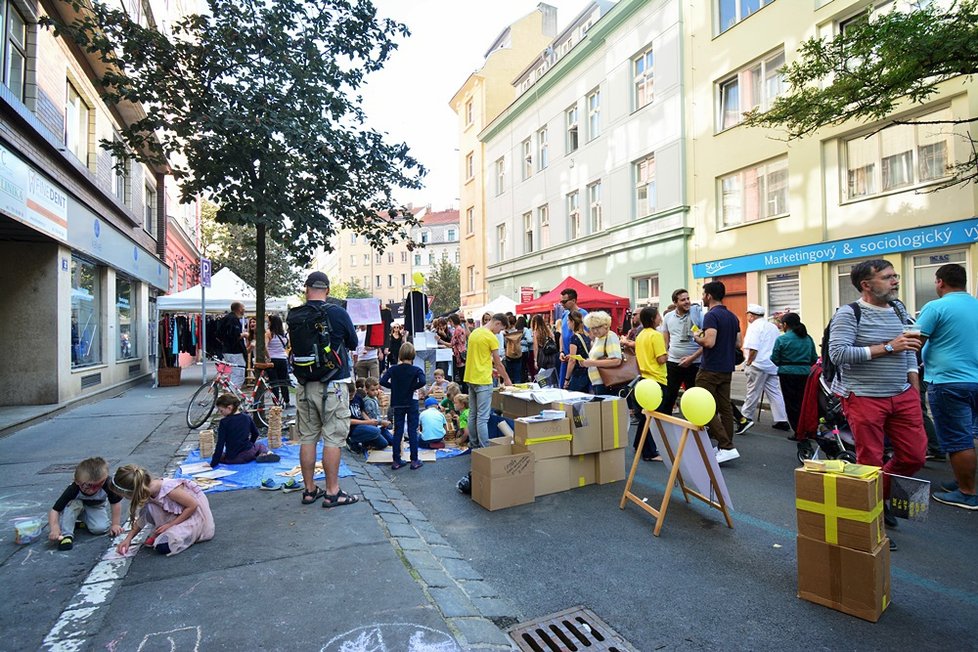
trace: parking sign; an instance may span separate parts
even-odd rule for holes
[[[200,258],[200,281],[202,286],[206,288],[211,288],[211,260],[204,258]]]

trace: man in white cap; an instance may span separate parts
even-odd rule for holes
[[[752,302],[747,308],[746,316],[748,324],[743,342],[745,361],[744,370],[747,382],[745,399],[742,412],[746,420],[738,426],[736,434],[741,435],[753,426],[758,417],[762,392],[766,395],[774,421],[773,427],[782,430],[790,429],[779,382],[777,366],[770,360],[775,342],[780,334],[779,329],[772,323],[764,318],[765,308]]]

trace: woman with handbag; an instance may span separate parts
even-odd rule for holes
[[[574,356],[588,357],[591,347],[590,338],[585,334],[583,321],[581,313],[575,310],[568,313],[568,319],[571,329],[571,340],[569,344],[569,352],[566,356],[560,353],[560,362],[566,362],[566,371],[561,386],[569,391],[590,392],[590,383],[588,369],[583,365],[586,360],[578,361]]]
[[[618,386],[627,384],[638,375],[637,368],[634,374],[630,374],[632,378],[622,378],[618,373],[610,371],[622,366],[624,359],[619,336],[611,330],[611,318],[608,313],[601,311],[594,311],[584,317],[584,324],[588,328],[593,340],[588,359],[579,363],[588,369],[588,373],[592,388],[592,393],[596,395],[614,395]]]
[[[643,329],[635,340],[635,348],[638,367],[642,378],[652,380],[659,384],[664,397],[667,390],[667,370],[666,363],[668,355],[663,334],[658,329],[662,319],[656,307],[644,307],[639,315]],[[640,437],[645,428],[648,418],[641,406],[638,405],[633,393],[629,395],[629,404],[638,411],[639,417],[633,448],[637,449]],[[646,439],[641,454],[643,461],[662,461],[651,433]]]
[[[536,382],[545,381],[549,385],[560,385],[554,377],[559,366],[559,349],[552,330],[545,320],[543,314],[536,314],[531,319],[531,328],[533,335],[533,341],[531,354],[537,368],[535,378]]]

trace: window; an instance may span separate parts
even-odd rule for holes
[[[497,249],[496,253],[497,262],[505,260],[506,244],[506,224],[497,225],[496,231],[497,235]]]
[[[581,219],[579,207],[579,191],[574,191],[566,196],[567,211],[568,219],[568,239],[572,240],[580,237],[583,235],[581,227]]]
[[[587,96],[588,128],[588,141],[593,140],[599,136],[601,132],[600,113],[600,90],[595,90]]]
[[[470,207],[466,209],[466,233],[470,234],[474,233],[474,207]]]
[[[357,256],[355,255],[351,255],[350,258],[350,266],[357,266]]]
[[[447,250],[443,250],[441,253],[441,261],[446,262],[448,261],[449,255]]]
[[[857,136],[845,141],[846,174],[845,187],[848,200],[907,188],[948,176],[952,132],[948,126],[937,124],[898,124],[866,136]],[[953,119],[951,112],[948,108],[912,119],[921,122],[948,121]]]
[[[460,251],[456,248],[454,257],[455,263],[456,265],[460,263]]]
[[[525,180],[529,178],[533,173],[532,148],[531,139],[528,138],[521,143],[522,159],[522,179]]]
[[[578,108],[576,104],[565,111],[566,135],[566,151],[568,154],[577,150],[579,146],[578,113]]]
[[[653,101],[653,82],[654,56],[651,47],[632,60],[633,68],[634,106],[636,110],[645,106]]]
[[[750,16],[761,8],[774,2],[774,0],[717,0],[718,16],[718,33],[722,33],[736,24]]]
[[[762,111],[768,110],[773,102],[784,91],[783,70],[785,62],[783,50],[777,53],[750,65],[724,80],[718,83],[718,94],[717,131],[728,129],[742,122],[744,113],[748,111],[758,109]]]
[[[382,287],[381,275],[376,275],[375,278],[376,284],[375,282],[375,287],[379,289],[380,288]]]
[[[428,231],[422,231],[421,236],[421,241],[424,245],[425,244],[429,243],[430,239],[430,232]]]
[[[131,171],[130,164],[130,159],[126,158],[119,159],[113,152],[112,157],[113,189],[113,194],[122,202],[127,205],[131,202],[129,198],[130,178]],[[116,143],[120,143],[122,139],[116,134],[113,139]]]
[[[414,265],[416,266],[420,266],[421,264],[422,258],[421,254],[415,254],[414,259]]]
[[[474,153],[470,152],[465,157],[465,179],[470,180],[474,178]]]
[[[388,264],[393,264],[394,262],[394,253],[392,252],[388,252],[388,257],[387,255],[388,260]]]
[[[406,274],[402,273],[400,276],[400,282],[402,287],[406,285]]]
[[[787,158],[783,157],[773,161],[736,172],[719,179],[719,190],[721,197],[721,227],[735,226],[773,217],[786,215],[789,211],[787,182],[788,174]]]
[[[84,165],[88,167],[89,143],[89,133],[90,109],[72,84],[67,82],[67,98],[65,110],[65,144],[68,150],[74,154]]]
[[[659,278],[657,273],[640,277],[634,279],[635,306],[648,306],[658,306],[659,302]]]
[[[537,220],[539,231],[539,248],[543,249],[550,246],[550,228],[549,205],[544,205],[537,208]]]
[[[475,292],[475,266],[467,266],[467,292]]]
[[[350,244],[355,245],[357,242],[357,234],[355,233],[351,233],[350,236]]]
[[[548,146],[548,129],[545,127],[537,131],[537,147],[538,169],[540,171],[545,170],[549,163]]]
[[[597,181],[589,185],[587,189],[589,209],[589,224],[590,234],[601,232],[603,227],[602,222],[601,187],[601,182]]]
[[[0,7],[0,27],[3,23],[3,10],[5,4],[7,29],[3,33],[2,51],[3,57],[3,82],[20,101],[24,102],[25,88],[27,49],[27,23],[12,2],[1,2]]]
[[[155,238],[157,234],[157,225],[156,212],[157,194],[154,188],[147,184],[144,188],[144,228],[149,234]]]
[[[956,263],[968,269],[966,249],[956,251],[947,251],[931,252],[913,257],[913,305],[911,309],[918,313],[927,302],[937,299],[934,283],[934,273],[938,267],[951,263]]]
[[[448,242],[453,242],[457,240],[457,231],[453,228],[447,229],[446,240]]]
[[[474,100],[470,99],[465,102],[464,109],[464,118],[466,126],[473,124],[474,118],[474,114],[473,101]]]
[[[496,196],[500,195],[504,192],[505,186],[505,162],[503,158],[498,158],[495,163],[495,192]]]
[[[434,265],[435,261],[435,255],[433,252],[429,252],[428,255],[428,265],[430,266]]]
[[[137,331],[134,327],[135,317],[135,294],[133,281],[123,276],[116,276],[116,313],[118,344],[118,359],[122,360],[138,357]]]
[[[365,266],[369,266],[370,264],[370,254],[363,254],[363,265]],[[379,263],[381,258],[381,254],[377,253],[376,255]]]
[[[380,264],[382,263],[382,255],[380,252],[376,252],[378,253],[375,253],[375,263],[379,265]],[[365,257],[365,264],[367,264],[368,258],[366,254]]]
[[[527,212],[522,214],[523,228],[523,243],[524,253],[532,253],[534,250],[534,229],[532,212]]]
[[[765,275],[765,294],[767,301],[768,315],[789,311],[798,313],[800,309],[800,283],[798,271],[769,273]]]
[[[101,341],[102,337],[101,308],[101,269],[94,264],[73,255],[71,263],[71,364],[73,368],[95,365],[102,362]]]
[[[641,217],[649,215],[655,211],[656,203],[655,170],[655,158],[654,153],[634,164],[635,188],[635,199],[636,217]]]
[[[369,276],[370,275],[364,275],[363,278],[362,283],[362,287],[365,289],[370,289]]]
[[[408,252],[406,251],[401,251],[400,254],[400,262],[403,263],[407,263],[408,261]]]
[[[390,274],[388,276],[388,287],[393,289],[394,285],[394,276]]]

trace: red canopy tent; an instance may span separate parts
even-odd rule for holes
[[[562,290],[573,288],[578,294],[577,305],[589,311],[596,310],[608,311],[612,318],[612,325],[616,330],[622,326],[625,312],[630,308],[630,300],[591,287],[572,277],[568,276],[551,291],[529,302],[518,304],[516,308],[516,314],[529,314],[550,313],[559,302]]]

